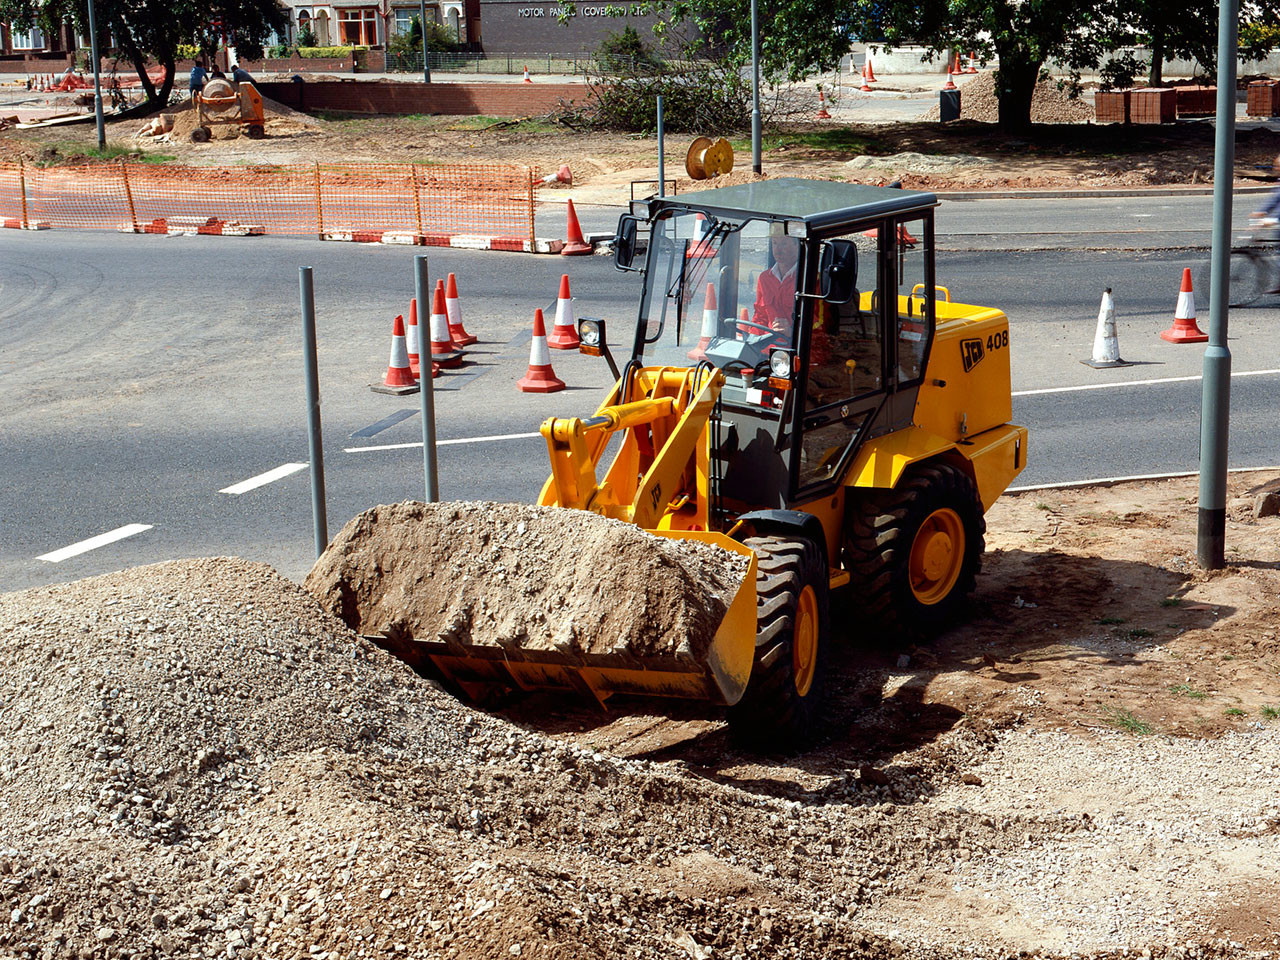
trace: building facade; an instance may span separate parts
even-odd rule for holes
[[[309,27],[319,46],[385,46],[392,37],[409,31],[414,18],[419,16],[420,4],[414,0],[331,0],[313,3],[289,0],[292,42],[296,42],[303,29]],[[468,43],[466,0],[432,0],[426,4],[426,14],[428,21],[444,27],[461,43]]]

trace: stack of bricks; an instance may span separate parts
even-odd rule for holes
[[[1097,123],[1122,123],[1126,124],[1130,122],[1130,91],[1126,90],[1100,91],[1095,92],[1095,115]]]
[[[1247,115],[1253,117],[1272,117],[1280,115],[1280,85],[1275,81],[1253,81],[1248,85]]]
[[[1217,88],[1204,86],[1176,87],[1176,110],[1178,118],[1187,117],[1194,117],[1213,116],[1216,110],[1216,102]]]
[[[1144,88],[1132,90],[1130,98],[1130,119],[1133,124],[1161,124],[1175,122],[1177,111],[1177,94],[1173,88]]]

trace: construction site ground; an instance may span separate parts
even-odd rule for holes
[[[4,805],[0,805],[0,948],[14,957],[529,957],[716,957],[1197,956],[1273,955],[1280,943],[1272,869],[1280,844],[1280,701],[1276,693],[1280,518],[1256,515],[1260,498],[1280,485],[1275,471],[1232,475],[1228,569],[1208,575],[1194,563],[1195,484],[1186,479],[1008,495],[990,511],[987,560],[968,625],[908,650],[857,631],[850,606],[840,606],[825,742],[800,757],[758,758],[733,749],[716,709],[618,701],[607,715],[540,696],[481,712],[453,701],[322,612],[310,596],[263,565],[225,559],[179,561],[0,597]]]
[[[884,77],[873,94],[861,94],[845,80],[830,121],[796,119],[777,124],[767,133],[763,161],[767,176],[791,175],[876,183],[901,179],[905,186],[938,190],[1102,189],[1203,185],[1212,181],[1214,132],[1207,119],[1155,127],[1098,125],[1083,120],[1091,114],[1090,99],[1070,101],[1051,80],[1043,82],[1036,101],[1037,124],[1028,131],[1009,135],[992,123],[966,119],[944,125],[925,119],[936,106],[936,92],[921,88],[921,79]],[[218,164],[385,161],[430,163],[507,162],[553,172],[566,162],[574,172],[574,201],[621,204],[630,198],[632,181],[657,178],[657,143],[655,137],[568,127],[548,117],[523,118],[416,116],[304,116],[270,103],[266,140],[222,136],[208,144],[190,144],[180,108],[177,132],[160,138],[134,136],[145,123],[136,120],[108,123],[108,141],[167,162]],[[96,135],[92,124],[9,131],[0,134],[0,158],[47,163],[81,161]],[[1241,120],[1236,157],[1237,178],[1242,185],[1270,175],[1271,162],[1280,150],[1280,131],[1267,121]],[[985,73],[961,82],[974,116],[995,117],[991,74]],[[684,176],[684,155],[691,135],[671,135],[667,141],[666,171],[684,191],[695,185]],[[750,141],[739,132],[733,141],[737,155],[736,170],[720,184],[749,177]],[[807,107],[792,115],[807,118]]]

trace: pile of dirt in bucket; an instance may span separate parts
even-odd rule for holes
[[[306,579],[306,586],[326,608],[363,635],[385,634],[427,640],[455,638],[465,643],[591,653],[626,652],[636,655],[703,655],[746,573],[746,559],[711,545],[651,536],[633,525],[582,511],[489,502],[405,503],[376,507],[354,518],[339,533]]]
[[[319,129],[319,125],[312,117],[263,96],[262,100],[265,121],[264,130],[266,138],[289,136]],[[164,115],[172,120],[167,133],[171,139],[186,141],[199,125],[197,112],[189,101],[176,108],[165,111]],[[244,127],[238,124],[214,124],[210,128],[213,139],[233,139],[244,136]]]

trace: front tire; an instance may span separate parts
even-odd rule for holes
[[[876,629],[897,640],[929,637],[952,625],[976,583],[984,549],[985,519],[976,486],[971,478],[953,464],[939,463],[913,468],[893,490],[873,493],[849,504],[845,550],[853,577],[851,596]]]
[[[828,570],[824,550],[811,540],[769,536],[746,539],[745,544],[758,555],[757,592],[757,629],[755,655],[748,687],[741,700],[727,711],[731,734],[741,744],[755,750],[791,752],[804,748],[816,737],[821,722],[829,631]]]

